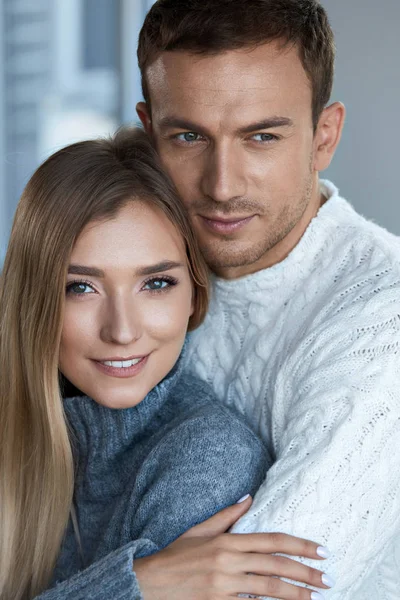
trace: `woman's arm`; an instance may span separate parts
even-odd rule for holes
[[[228,410],[214,403],[205,407],[172,431],[149,459],[143,482],[151,480],[152,486],[140,494],[144,500],[135,515],[134,529],[137,535],[154,540],[160,548],[169,543],[165,550],[136,562],[135,567],[146,600],[172,600],[229,598],[240,593],[260,595],[284,599],[309,600],[312,592],[280,581],[279,576],[325,588],[319,571],[305,567],[298,562],[273,555],[276,551],[318,559],[317,544],[285,536],[256,534],[248,536],[225,534],[229,528],[250,505],[249,498],[242,506],[234,504],[246,491],[255,492],[263,479],[270,463],[263,445],[246,423]],[[170,532],[180,535],[190,530],[174,542]],[[193,526],[215,514],[215,516],[197,527]],[[214,514],[230,505],[225,512]]]
[[[150,453],[135,478],[131,496],[141,499],[130,519],[130,535],[135,541],[97,561],[93,565],[39,597],[38,600],[69,600],[92,599],[142,600],[141,589],[145,600],[204,600],[227,599],[240,593],[267,595],[285,600],[311,600],[311,591],[282,582],[276,575],[322,587],[321,573],[286,558],[273,556],[277,552],[318,559],[317,544],[274,534],[240,536],[223,533],[250,507],[251,499],[237,505],[236,500],[248,490],[255,491],[263,477],[268,464],[262,444],[246,424],[221,406],[211,410],[206,406],[171,429]],[[134,571],[138,574],[140,587]]]
[[[34,600],[143,600],[133,568],[134,556],[144,556],[156,551],[157,547],[149,540],[141,539],[132,542],[108,555],[72,577],[36,597]]]
[[[301,589],[283,582],[270,574],[279,575],[307,583],[316,587],[322,587],[320,571],[309,568],[296,561],[292,561],[274,555],[274,553],[284,553],[321,560],[317,544],[285,535],[261,534],[237,536],[223,533],[249,508],[251,501],[249,497],[243,502],[225,509],[203,523],[194,527],[163,550],[152,555],[157,549],[153,543],[145,539],[134,541],[110,554],[74,576],[38,596],[35,600],[186,600],[209,600],[231,598],[242,590],[259,595],[267,595],[285,600],[311,600],[311,590]],[[259,577],[248,575],[247,569]],[[147,554],[152,556],[134,559]]]

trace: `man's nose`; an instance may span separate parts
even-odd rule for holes
[[[101,339],[108,343],[123,345],[127,345],[139,339],[142,334],[142,325],[140,315],[140,311],[135,310],[134,302],[130,294],[110,298],[105,308],[103,321],[101,325]]]
[[[247,192],[245,175],[240,155],[239,149],[226,144],[224,145],[216,146],[207,154],[202,175],[202,191],[204,195],[211,198],[217,202],[226,202],[232,199],[245,196]]]

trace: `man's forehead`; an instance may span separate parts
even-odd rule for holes
[[[230,96],[235,103],[248,104],[249,98],[253,95],[267,94],[272,96],[294,87],[299,91],[311,92],[308,78],[299,59],[297,49],[292,47],[283,49],[277,44],[270,43],[256,48],[232,50],[216,54],[199,55],[186,51],[173,51],[161,53],[145,72],[151,101],[175,101],[183,97],[190,101],[202,100],[201,96],[206,94],[208,102],[226,104]]]

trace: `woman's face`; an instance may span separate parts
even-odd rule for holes
[[[60,371],[80,390],[100,404],[114,408],[124,408],[136,405],[142,401],[151,389],[159,383],[173,367],[181,351],[187,329],[189,317],[193,312],[193,287],[188,268],[184,243],[176,229],[159,209],[143,202],[131,201],[113,219],[89,223],[79,237],[71,254],[66,287],[66,301],[60,352]]]

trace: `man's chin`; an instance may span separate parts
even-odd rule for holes
[[[264,253],[257,252],[255,249],[247,247],[238,248],[237,243],[227,241],[223,244],[201,245],[201,250],[208,266],[211,271],[218,275],[224,276],[224,273],[230,270],[251,268],[251,265],[258,262]]]

